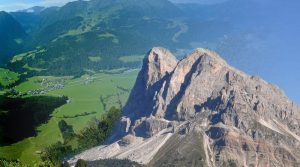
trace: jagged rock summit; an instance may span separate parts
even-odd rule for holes
[[[253,166],[257,167],[278,166],[300,166],[300,131],[299,127],[300,115],[300,110],[298,106],[287,98],[279,88],[257,77],[250,76],[230,66],[217,53],[204,49],[197,49],[190,55],[179,61],[167,50],[163,48],[153,48],[144,59],[143,66],[138,76],[120,120],[107,144],[102,146],[96,147],[82,153],[72,158],[69,162],[73,163],[78,159],[84,159],[89,161],[108,158],[127,159],[151,166],[206,166],[210,167],[229,166]]]

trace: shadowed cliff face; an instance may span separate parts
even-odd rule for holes
[[[83,153],[73,158],[99,159],[108,158],[129,159],[142,164],[147,164],[155,166],[165,166],[169,164],[183,166],[268,166],[299,166],[300,154],[299,148],[300,140],[299,120],[300,118],[299,107],[289,100],[279,88],[257,77],[250,76],[230,66],[214,52],[204,49],[198,49],[178,62],[170,52],[162,48],[153,48],[145,59],[143,67],[138,76],[134,87],[127,103],[123,110],[123,115],[108,146],[101,146]]]
[[[138,118],[144,116],[149,116],[152,112],[152,107],[156,101],[153,98],[157,90],[161,88],[163,83],[173,70],[177,64],[177,60],[168,50],[161,48],[154,48],[147,54],[150,55],[146,57],[143,62],[143,67],[141,71],[138,76],[139,79],[137,80],[131,93],[130,98],[137,99],[134,103],[127,103],[127,104],[124,110],[124,115],[134,118],[134,117]],[[140,106],[146,106],[142,112],[138,111],[131,111],[131,108],[137,107]]]

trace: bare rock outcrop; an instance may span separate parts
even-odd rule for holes
[[[70,160],[71,163],[78,159],[92,160],[110,158],[127,159],[151,166],[167,166],[171,164],[175,166],[253,166],[257,167],[276,166],[300,166],[300,110],[298,106],[287,98],[279,88],[257,77],[250,76],[228,65],[217,53],[204,49],[197,49],[190,55],[178,62],[168,50],[161,48],[153,48],[148,54],[126,105],[123,110],[123,115],[107,145],[97,147],[76,156]]]

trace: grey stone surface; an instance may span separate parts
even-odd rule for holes
[[[185,163],[190,163],[194,166],[259,166],[263,167],[270,166],[300,166],[300,131],[299,127],[300,113],[299,107],[287,98],[279,88],[257,77],[250,76],[228,65],[217,53],[204,49],[197,49],[190,55],[179,61],[168,51],[163,48],[153,48],[145,59],[143,65],[127,103],[123,110],[123,116],[111,139],[110,145],[98,149],[98,153],[113,151],[118,153],[112,154],[108,158],[126,158],[144,164],[164,166],[172,161],[161,155],[172,157],[173,166],[181,166]],[[82,156],[77,157],[88,158],[89,151]],[[197,150],[189,152],[193,148]],[[100,160],[104,156],[98,156]]]

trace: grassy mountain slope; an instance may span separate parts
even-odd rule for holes
[[[126,56],[139,55],[143,54],[154,45],[174,47],[179,43],[173,40],[174,35],[180,30],[177,15],[179,16],[181,12],[179,8],[167,0],[144,1],[130,0],[116,0],[112,1],[102,0],[95,0],[91,1],[79,1],[71,2],[58,9],[46,9],[40,12],[38,24],[36,24],[35,31],[30,33],[34,40],[27,45],[32,48],[32,52],[36,56],[24,56],[23,60],[11,62],[8,66],[12,69],[16,69],[20,72],[27,70],[23,68],[26,64],[33,68],[46,69],[42,71],[33,73],[45,74],[66,75],[72,75],[84,72],[86,70],[91,70],[110,69],[124,67],[137,67],[141,62],[128,62],[120,61],[121,57]],[[90,61],[89,57],[101,57],[101,61]],[[42,55],[38,54],[37,45],[45,51]]]

